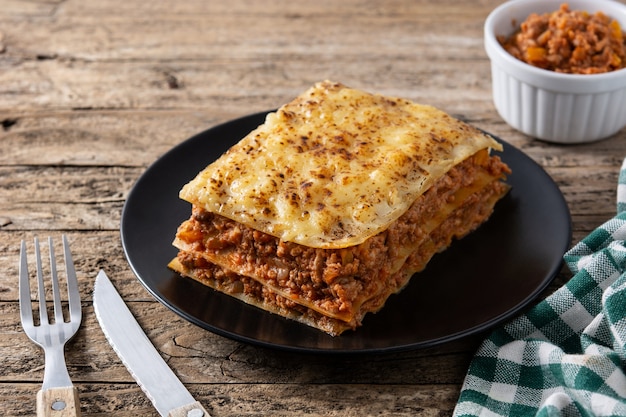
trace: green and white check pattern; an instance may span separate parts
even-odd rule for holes
[[[481,345],[471,363],[453,417],[472,416],[490,417],[505,416],[626,416],[626,159],[620,172],[617,194],[617,215],[595,230],[564,255],[564,260],[574,275],[566,284],[526,313],[494,331]]]

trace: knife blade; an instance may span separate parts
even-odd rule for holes
[[[96,317],[108,341],[125,366],[155,407],[161,416],[174,417],[210,417],[209,413],[193,397],[165,362],[146,335],[103,270],[100,270],[96,278],[93,295],[93,301]]]

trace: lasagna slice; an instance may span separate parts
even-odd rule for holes
[[[182,188],[179,197],[192,204],[191,217],[180,225],[173,243],[180,253],[168,265],[175,271],[252,305],[336,335],[359,326],[367,313],[380,310],[390,295],[401,290],[415,273],[423,270],[432,257],[485,222],[509,188],[504,181],[510,170],[491,150],[502,151],[502,145],[480,131],[434,108],[403,99],[371,94],[325,80],[317,84],[275,112],[268,114],[264,123],[251,132]]]

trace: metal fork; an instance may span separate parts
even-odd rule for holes
[[[77,280],[67,238],[62,236],[63,243],[69,311],[69,321],[64,321],[58,276],[52,238],[48,238],[50,265],[51,284],[53,296],[53,320],[49,320],[48,315],[39,242],[35,237],[36,274],[38,283],[39,317],[39,323],[34,323],[26,248],[25,241],[21,242],[19,274],[19,296],[21,321],[25,332],[30,339],[44,349],[45,363],[43,385],[41,390],[37,394],[37,416],[61,417],[80,416],[80,408],[78,392],[71,382],[66,366],[64,354],[64,347],[66,343],[76,332],[80,325],[82,317],[80,299]]]

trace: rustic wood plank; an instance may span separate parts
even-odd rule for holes
[[[459,13],[461,18],[472,17],[464,20],[473,21],[474,16],[484,10],[489,10],[490,6],[489,2],[475,2],[469,5],[461,0],[446,1],[446,9],[427,0],[419,0],[411,2],[400,0],[390,0],[383,3],[370,0],[353,0],[340,3],[332,0],[322,0],[315,2],[295,2],[287,0],[275,0],[270,7],[265,4],[249,0],[237,0],[226,3],[208,2],[200,0],[193,0],[182,3],[176,3],[172,4],[159,2],[143,3],[135,1],[111,0],[106,3],[98,3],[72,2],[65,4],[62,12],[69,15],[116,16],[124,18],[134,18],[149,15],[165,16],[188,15],[201,17],[214,14],[270,16],[277,15],[301,16],[328,15],[338,16],[343,15],[353,16],[357,15],[380,16],[415,14],[446,14],[450,17]],[[460,16],[454,16],[455,22]]]
[[[4,69],[0,75],[1,110],[14,113],[30,108],[42,111],[52,109],[78,110],[85,109],[160,109],[164,108],[197,110],[221,108],[235,114],[244,114],[274,108],[286,102],[314,83],[326,79],[342,82],[351,86],[385,94],[400,96],[441,107],[454,114],[492,105],[484,93],[490,79],[473,72],[458,74],[458,64],[429,58],[416,62],[401,56],[339,59],[334,56],[322,56],[312,61],[299,55],[285,59],[266,57],[245,62],[180,62],[164,64],[129,62],[122,64],[106,62],[86,62],[77,66],[70,60],[22,61]],[[485,58],[469,62],[487,72],[489,68]],[[376,81],[380,73],[386,74],[384,82]],[[395,62],[393,69],[386,63],[390,58]],[[176,88],[169,87],[172,79],[176,80]],[[27,84],[20,82],[25,77],[31,81]]]
[[[213,417],[236,415],[249,417],[280,416],[288,417],[305,415],[354,417],[382,415],[435,417],[445,415],[450,415],[458,396],[458,386],[428,386],[394,385],[368,386],[362,384],[346,385],[324,385],[314,384],[306,386],[295,384],[218,384],[214,385],[192,384],[188,389],[205,407]],[[95,383],[79,386],[82,414],[88,416],[99,417],[108,416],[133,417],[137,416],[154,417],[158,415],[138,386],[130,384],[112,384]],[[0,394],[3,398],[3,408],[6,416],[34,416],[34,401],[28,402],[40,386],[32,383],[20,384],[9,383],[0,385]]]
[[[181,15],[174,13],[147,15],[139,22],[136,15],[123,13],[90,15],[93,10],[73,10],[65,4],[58,13],[64,19],[50,18],[44,31],[39,20],[21,21],[21,25],[10,25],[5,35],[6,55],[10,64],[0,76],[6,107],[16,111],[24,106],[23,96],[30,97],[29,106],[35,103],[42,108],[168,108],[184,106],[199,109],[208,105],[246,107],[260,110],[281,104],[314,82],[324,78],[332,78],[352,85],[441,105],[458,104],[474,107],[488,87],[488,79],[479,74],[489,71],[480,36],[481,22],[488,9],[472,7],[442,8],[418,4],[387,16],[384,9],[349,7],[340,11],[322,6],[314,11],[304,9],[295,15],[288,6],[280,14],[253,14],[247,1],[243,3],[245,13],[235,11],[238,5],[220,13],[212,10],[205,14],[197,4]],[[454,36],[436,36],[437,29],[460,17],[471,24],[469,28],[456,25]],[[458,72],[459,62],[468,62],[476,71]],[[161,19],[176,26],[166,29],[155,23],[155,19]],[[252,92],[262,90],[271,91],[272,97],[260,97]],[[242,28],[235,37],[226,35],[233,27]],[[450,91],[451,97],[442,97],[441,91]],[[28,84],[20,83],[25,77],[31,79]],[[48,36],[50,25],[56,36]],[[66,50],[69,45],[80,50]]]
[[[15,44],[15,50],[42,57],[69,56],[79,59],[138,59],[184,60],[191,58],[221,56],[216,53],[227,49],[230,56],[248,56],[256,53],[265,55],[274,51],[302,54],[321,52],[325,54],[347,52],[351,55],[371,56],[372,52],[383,54],[389,50],[405,51],[412,57],[416,49],[448,55],[448,51],[432,47],[434,43],[454,49],[454,58],[468,53],[467,48],[470,44],[477,48],[481,47],[475,36],[482,30],[482,22],[490,10],[490,6],[468,5],[460,4],[444,8],[432,4],[403,2],[401,7],[371,5],[363,6],[349,2],[343,6],[333,2],[323,2],[315,6],[298,4],[273,5],[272,9],[241,0],[220,10],[210,3],[198,2],[175,8],[170,4],[141,8],[134,2],[111,5],[107,2],[104,7],[80,5],[76,2],[67,2],[59,7],[40,12],[31,19],[17,19],[18,25],[6,29],[8,44]],[[441,28],[455,21],[455,32],[442,37]],[[56,34],[52,37],[42,30],[43,24]],[[16,36],[12,33],[27,29],[29,33]],[[11,14],[3,18],[12,20]]]
[[[117,111],[61,111],[38,113],[25,115],[17,113],[6,114],[5,119],[7,126],[0,130],[0,139],[5,146],[0,147],[0,165],[18,165],[93,166],[146,167],[174,146],[196,134],[221,122],[244,115],[240,113],[230,113],[217,109],[213,112],[200,109],[196,111],[146,111],[121,112]]]

